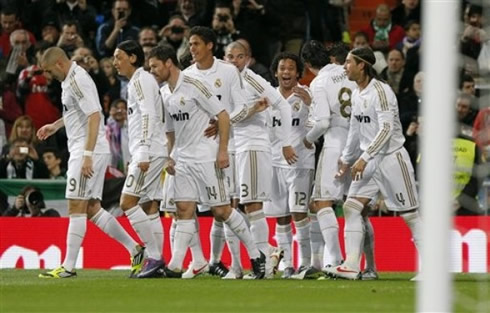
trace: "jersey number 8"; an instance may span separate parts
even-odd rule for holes
[[[340,112],[343,117],[348,118],[351,116],[351,107],[352,105],[351,100],[352,90],[346,87],[344,87],[339,90],[338,98],[340,105]]]

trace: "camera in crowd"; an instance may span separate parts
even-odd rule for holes
[[[25,197],[26,204],[29,206],[32,206],[39,207],[40,204],[43,204],[44,207],[44,197],[42,193],[39,190],[33,189],[27,193]]]
[[[171,28],[171,32],[175,34],[182,34],[184,32],[184,28],[180,26],[172,26]]]

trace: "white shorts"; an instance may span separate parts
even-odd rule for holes
[[[239,199],[239,194],[238,171],[235,152],[234,154],[230,152],[229,155],[229,167],[228,167],[223,170],[226,178],[226,182],[229,193],[230,200],[231,199]]]
[[[292,213],[307,213],[310,197],[314,174],[314,169],[299,169],[291,168],[273,167],[273,172],[271,202],[264,203],[264,213],[269,217],[277,217],[288,216]]]
[[[202,205],[212,207],[231,204],[224,174],[222,169],[217,168],[215,162],[199,163],[193,163],[177,162],[175,170],[174,183],[174,202],[185,201],[193,201]]]
[[[154,200],[161,200],[163,196],[162,194],[163,186],[163,178],[162,176],[164,165],[167,159],[166,157],[156,157],[150,156],[150,164],[149,168],[146,172],[142,172],[138,166],[138,162],[133,161],[129,164],[127,177],[123,188],[122,193],[138,197],[140,198],[139,204]]]
[[[312,195],[312,199],[316,201],[337,201],[343,199],[344,194],[347,194],[349,183],[350,182],[348,173],[339,179],[335,178],[336,173],[338,172],[338,161],[341,155],[341,149],[327,147],[323,149],[319,157],[315,178],[315,183]]]
[[[160,211],[172,212],[176,212],[176,207],[174,197],[174,180],[175,180],[174,176],[167,173],[164,180],[163,187],[163,195],[162,200],[160,204]]]
[[[245,151],[237,154],[236,161],[238,165],[238,179],[240,187],[240,203],[242,204],[258,202],[270,201],[272,177],[272,158],[270,152],[260,151]]]
[[[68,199],[85,200],[96,199],[101,200],[102,198],[103,187],[104,183],[106,170],[110,162],[111,156],[110,154],[93,154],[92,158],[94,175],[90,178],[84,178],[81,172],[83,157],[70,158],[68,163],[67,178],[67,182],[65,196]]]
[[[379,190],[384,197],[387,208],[393,211],[405,211],[415,209],[419,207],[418,195],[415,182],[413,166],[406,150],[402,148],[388,155],[378,155],[368,162],[361,180],[353,181],[349,190],[349,197],[372,198],[376,196]]]

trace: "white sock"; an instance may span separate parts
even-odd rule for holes
[[[175,230],[177,225],[176,223],[176,219],[174,218],[172,218],[172,221],[169,235],[171,252],[173,253],[174,242],[175,234]]]
[[[403,218],[407,225],[410,229],[412,237],[412,239],[416,247],[418,254],[418,260],[421,260],[420,254],[421,252],[420,246],[421,240],[421,219],[419,214],[418,211],[414,211],[416,212],[404,213],[406,214],[401,214],[402,219]],[[421,268],[421,267],[420,261],[418,266],[419,272]]]
[[[232,210],[232,212],[227,220],[224,222],[229,228],[240,240],[245,246],[248,252],[250,258],[252,259],[259,258],[260,254],[257,248],[258,248],[253,239],[252,240],[252,235],[244,219],[236,210]],[[239,251],[239,245],[238,248]]]
[[[337,265],[341,263],[342,259],[342,255],[340,247],[339,236],[339,228],[337,219],[335,213],[331,207],[326,207],[320,209],[316,214],[321,230],[323,238],[325,242],[326,247],[330,256],[331,265]]]
[[[91,221],[99,227],[103,231],[112,238],[116,240],[124,246],[133,257],[139,251],[135,248],[138,244],[124,229],[113,216],[102,208],[91,218]]]
[[[218,263],[221,261],[222,252],[225,244],[225,240],[224,227],[222,222],[218,222],[215,218],[213,221],[210,233],[210,248],[211,252],[210,261],[211,264]]]
[[[300,221],[294,221],[295,226],[296,230],[296,238],[298,242],[299,251],[300,255],[300,266],[309,266],[311,262],[311,255],[310,232],[310,220],[307,216],[306,218]]]
[[[366,262],[366,268],[369,269],[376,271],[376,266],[374,254],[375,243],[374,230],[372,225],[368,217],[363,217],[364,234],[364,238],[363,251],[365,256]]]
[[[232,260],[230,269],[237,273],[242,271],[241,257],[240,248],[241,248],[239,239],[233,232],[227,224],[224,224],[226,242],[231,256],[231,260]],[[251,237],[251,233],[250,236],[250,240],[252,240]]]
[[[174,243],[174,249],[171,260],[168,265],[168,268],[173,271],[181,271],[183,261],[187,251],[187,249],[193,237],[196,232],[196,227],[194,218],[189,220],[176,220],[176,227]]]
[[[86,232],[87,224],[87,214],[71,214],[69,217],[69,224],[67,236],[67,252],[63,263],[63,267],[68,271],[72,272],[74,268],[80,248],[84,238]]]
[[[189,243],[189,247],[191,251],[192,257],[192,261],[194,265],[200,268],[203,265],[207,263],[207,261],[204,256],[200,239],[199,228],[199,223],[197,217],[198,216],[194,216],[194,220],[195,230],[194,234],[193,234],[191,242]]]
[[[149,218],[139,205],[138,205],[130,209],[125,212],[132,226],[145,245],[148,256],[150,258],[158,260],[161,259],[161,255],[159,255],[157,246],[155,238],[151,229],[151,226]]]
[[[148,215],[148,216],[150,220],[151,229],[155,238],[156,244],[160,258],[162,257],[162,256],[164,237],[163,227],[159,212],[152,214]]]
[[[362,250],[364,233],[363,228],[363,223],[361,213],[363,209],[363,204],[355,199],[349,198],[344,205],[345,227],[344,232],[346,256],[345,264],[355,270],[359,270],[360,266],[361,252]]]
[[[282,225],[276,224],[276,237],[278,245],[284,252],[283,261],[285,267],[292,267],[292,232],[290,223],[286,225]]]
[[[268,226],[263,210],[259,210],[248,214],[248,216],[250,223],[250,230],[253,239],[257,248],[268,257],[270,253],[269,248],[269,230]]]
[[[321,231],[316,215],[310,217],[311,221],[310,230],[311,255],[311,266],[317,269],[321,269],[323,267],[324,251],[324,247],[325,245]]]

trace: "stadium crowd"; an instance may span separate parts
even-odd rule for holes
[[[207,76],[206,84],[227,87],[230,96],[219,95],[218,99],[233,105],[228,110],[236,142],[236,162],[278,179],[287,174],[262,165],[272,163],[262,152],[275,147],[275,139],[284,166],[299,162],[306,187],[312,184],[314,170],[320,173],[325,165],[322,146],[329,147],[344,133],[327,132],[328,128],[340,127],[331,115],[314,106],[323,101],[315,92],[315,79],[327,65],[336,65],[342,76],[352,57],[369,65],[368,77],[382,79],[397,103],[402,143],[414,168],[422,157],[417,146],[418,136],[422,134],[423,119],[420,114],[424,74],[421,70],[420,54],[423,47],[420,2],[416,0],[403,0],[394,7],[382,3],[377,7],[373,19],[361,29],[349,29],[345,13],[349,12],[351,1],[255,0],[102,1],[70,0],[13,1],[3,0],[0,4],[0,93],[0,143],[3,147],[0,163],[0,178],[51,179],[66,179],[70,156],[67,142],[71,135],[62,128],[40,141],[36,133],[59,120],[68,109],[63,101],[62,82],[46,70],[46,54],[55,47],[86,72],[96,85],[111,161],[104,177],[127,182],[120,186],[121,199],[120,207],[133,223],[147,223],[154,233],[147,234],[133,225],[151,255],[158,255],[152,243],[157,237],[153,224],[154,216],[158,216],[158,202],[138,209],[138,200],[148,200],[138,189],[133,190],[129,180],[137,170],[131,165],[137,155],[131,145],[132,137],[128,119],[134,113],[132,105],[149,84],[142,79],[144,88],[131,85],[133,73],[141,67],[154,84],[171,84],[172,78],[179,71]],[[482,86],[490,70],[490,31],[481,6],[471,1],[463,1],[460,40],[461,63],[458,96],[455,105],[459,125],[454,150],[456,163],[454,212],[461,215],[477,215],[489,211],[481,206],[478,197],[487,174],[485,164],[490,150],[488,109],[479,98],[486,96]],[[241,264],[233,264],[230,272],[219,262],[224,241],[234,236],[246,245],[254,267],[253,277],[266,276],[273,267],[270,260],[274,253],[261,239],[267,235],[257,230],[264,222],[263,203],[270,197],[253,194],[262,188],[253,178],[247,177],[251,182],[235,192],[250,220],[250,234],[240,228],[243,217],[233,211],[222,207],[223,203],[196,201],[210,206],[215,219],[211,235],[221,238],[213,250],[209,266],[200,255],[200,246],[189,238],[186,243],[193,252],[192,272],[178,273],[182,260],[171,260],[163,275],[190,278],[206,270],[223,277],[242,277]],[[331,242],[332,233],[324,229],[338,227],[329,214],[341,212],[342,197],[327,197],[321,187],[315,185],[310,209],[316,216],[311,217],[311,228],[307,212],[297,211],[283,199],[273,199],[284,191],[272,189],[270,195],[275,206],[282,201],[292,210],[287,214],[265,213],[270,217],[278,217],[276,233],[279,245],[287,254],[291,245],[291,220],[298,231],[307,225],[307,233],[300,239],[313,242],[314,226],[325,242]],[[266,93],[267,100],[255,102],[247,112],[233,113],[239,102],[232,76],[215,79],[211,69],[203,74],[200,69],[214,60],[225,61],[237,67],[245,83],[255,88],[254,100]],[[295,127],[295,114],[304,114],[315,126],[305,134],[303,149],[284,144],[291,124]],[[313,269],[321,269],[323,251],[308,245],[301,255],[312,255],[302,260],[302,268],[283,273],[285,277],[312,275]],[[40,216],[40,209],[33,210],[27,187],[9,208],[2,208],[6,216]],[[379,196],[362,216],[367,239],[370,235],[367,214],[401,214],[390,209],[391,199]],[[207,137],[225,134],[223,116],[219,116],[215,103],[211,103],[207,112],[218,117],[206,130]],[[369,204],[350,197],[345,202],[344,213],[347,219],[357,219],[357,212]],[[193,232],[193,216],[181,213],[173,228]],[[152,276],[163,265],[150,263],[157,257],[150,256],[138,277]],[[329,245],[330,265],[341,265],[342,259],[338,244]],[[296,204],[308,208],[311,189],[296,192]],[[138,56],[139,50],[127,42],[136,44],[142,50],[144,59],[125,65],[119,55]],[[350,117],[350,87],[347,100],[340,91],[341,116]],[[126,246],[134,259],[141,259],[144,248],[126,240]],[[403,214],[416,243],[417,215]],[[213,44],[207,60],[198,49],[199,41]],[[256,129],[250,134],[251,125],[264,124],[279,129],[269,136],[269,128]],[[160,206],[167,211],[172,211],[167,187],[167,192]],[[377,277],[374,264],[368,264],[365,279]],[[185,82],[206,93],[207,87],[190,78]],[[416,209],[416,192],[408,190],[407,201]],[[355,162],[352,171],[361,175],[366,165]],[[97,223],[106,215],[96,210],[90,219]],[[165,86],[161,92],[167,109],[172,108],[169,94],[165,99]],[[181,143],[183,137],[175,125],[175,136],[173,144]],[[158,72],[159,61],[165,64],[172,60],[166,72]],[[291,80],[297,85],[292,93],[283,92]],[[173,111],[170,120],[186,119],[179,111]],[[253,162],[242,157],[243,151],[254,152]],[[156,109],[149,117],[165,119]],[[181,184],[177,175],[174,183],[176,192]],[[327,159],[337,167],[338,156]],[[349,49],[360,49],[360,54],[348,54]],[[173,165],[167,165],[167,176],[172,175]],[[290,95],[297,96],[297,102],[288,103]],[[261,136],[265,136],[266,147],[261,149]],[[286,71],[286,59],[294,63]],[[397,200],[405,205],[405,199],[397,194]],[[212,36],[199,25],[212,29]],[[149,218],[139,216],[142,208]],[[139,164],[154,162],[143,158]],[[53,216],[57,214],[45,212],[41,215]],[[228,160],[223,160],[223,168],[228,166]],[[173,48],[160,51],[160,46]],[[313,80],[311,91],[306,86]],[[217,191],[208,189],[208,196]],[[175,61],[169,51],[175,51]],[[356,115],[360,123],[364,117]],[[262,111],[272,112],[267,117]]]

